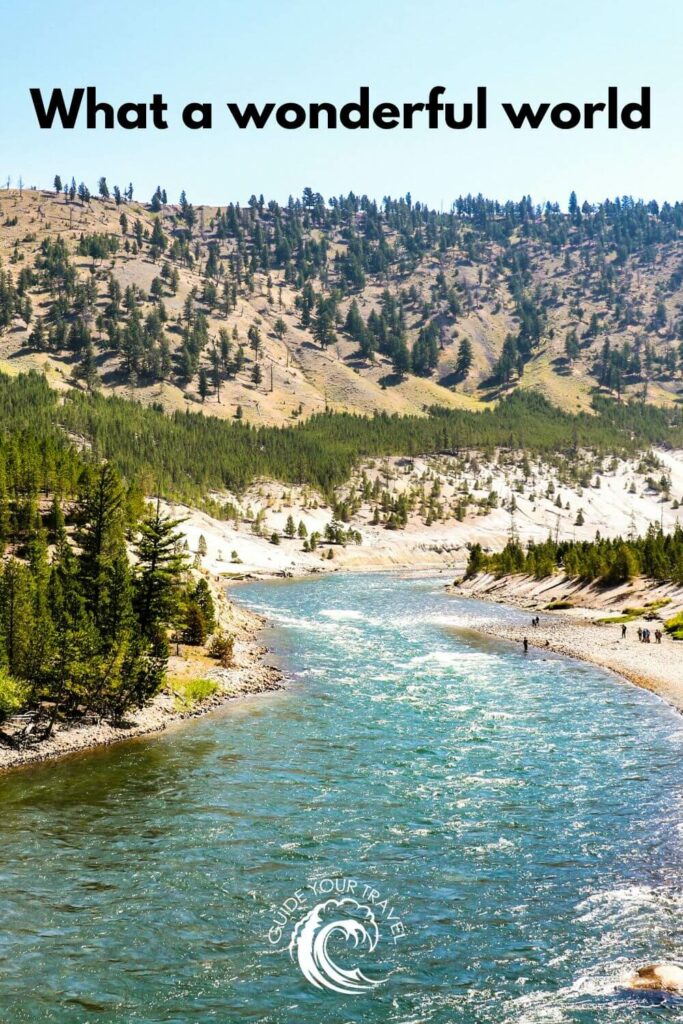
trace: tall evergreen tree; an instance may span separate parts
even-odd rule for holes
[[[179,550],[176,530],[181,521],[164,515],[158,498],[142,519],[135,548],[137,559],[134,594],[134,605],[143,635],[157,642],[164,628],[171,622],[178,603],[180,587],[187,569],[186,556]]]
[[[77,510],[77,529],[76,538],[81,550],[79,558],[79,574],[84,597],[96,625],[101,628],[110,603],[118,601],[112,589],[121,585],[118,576],[120,572],[121,559],[125,559],[125,546],[123,522],[123,510],[124,494],[120,479],[114,468],[108,463],[104,463],[96,469],[86,471]]]

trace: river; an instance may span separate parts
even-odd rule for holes
[[[238,600],[270,617],[268,641],[292,681],[285,691],[246,700],[162,734],[2,777],[0,1017],[1,1023],[171,1022],[179,1024],[363,1022],[495,1024],[683,1020],[683,1001],[636,998],[623,990],[623,980],[639,962],[676,958],[682,948],[683,719],[661,701],[592,666],[485,639],[468,629],[484,616],[529,617],[445,595],[441,578],[338,574],[295,582],[249,584],[236,591]],[[361,921],[346,938],[338,929],[318,944],[325,920]]]

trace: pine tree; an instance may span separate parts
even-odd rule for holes
[[[199,394],[203,404],[205,400],[209,393],[209,384],[207,372],[204,368],[199,369],[198,388]]]
[[[457,376],[460,381],[466,380],[469,374],[472,365],[473,359],[472,345],[468,338],[463,337],[460,341],[458,349],[455,371]]]
[[[189,595],[191,600],[195,602],[201,611],[207,632],[212,633],[215,629],[216,624],[215,615],[215,607],[210,588],[206,580],[202,576],[190,590]]]
[[[29,337],[29,345],[35,350],[39,352],[45,352],[48,348],[48,338],[43,319],[37,317],[32,331]]]
[[[312,327],[312,332],[315,339],[323,348],[326,348],[337,339],[334,330],[334,316],[332,304],[329,300],[325,301],[319,298],[316,308],[316,312]]]
[[[410,367],[411,362],[410,355],[405,341],[401,339],[396,345],[392,357],[392,363],[394,372],[399,378],[403,378],[407,373]]]
[[[0,576],[0,625],[4,646],[4,655],[10,675],[19,677],[24,675],[33,632],[33,591],[29,568],[15,558],[6,560]]]
[[[248,333],[248,339],[254,354],[255,361],[258,361],[258,359],[262,343],[259,329],[256,324],[252,324],[249,328]]]
[[[78,523],[76,537],[80,548],[79,563],[79,576],[84,596],[97,628],[102,627],[108,606],[116,599],[112,592],[115,574],[119,572],[121,559],[125,557],[125,545],[123,525],[123,512],[124,492],[118,475],[110,464],[104,463],[96,470],[86,472],[76,513]]]
[[[187,603],[185,610],[184,617],[183,641],[187,644],[197,646],[204,644],[207,636],[207,629],[205,619],[201,609],[195,600],[190,599]]]
[[[171,518],[163,514],[158,498],[142,519],[135,548],[137,562],[135,574],[134,604],[143,636],[157,641],[166,627],[171,622],[179,600],[180,588],[187,566],[185,555],[178,548],[176,530],[181,520]]]
[[[580,348],[575,328],[567,333],[565,340],[565,353],[567,358],[570,363],[573,363],[579,355]]]
[[[356,300],[354,299],[349,308],[346,318],[344,328],[347,334],[355,341],[362,342],[366,334],[367,330],[361,314]]]
[[[83,351],[78,365],[75,372],[75,376],[83,381],[87,388],[91,393],[99,384],[99,375],[97,371],[94,351],[92,343],[88,342]]]
[[[7,488],[7,477],[4,462],[0,461],[0,556],[4,555],[5,550],[11,535],[11,520],[9,498]]]

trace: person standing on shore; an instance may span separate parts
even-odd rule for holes
[[[627,631],[627,628],[625,624],[622,624],[621,635],[622,639],[625,639]]]
[[[528,638],[525,636],[523,639],[523,644],[524,654],[528,653]]]

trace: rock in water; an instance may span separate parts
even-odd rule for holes
[[[665,991],[683,993],[683,969],[672,963],[650,964],[639,969],[629,982],[629,987],[633,989],[641,989],[657,991]]]

